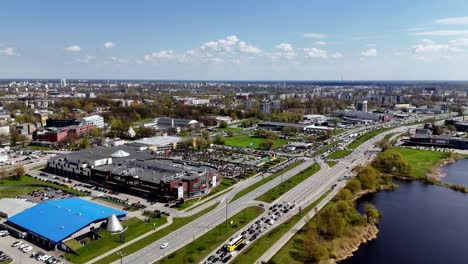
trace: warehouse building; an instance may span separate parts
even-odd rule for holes
[[[109,216],[114,215],[119,219],[123,219],[127,213],[78,198],[69,198],[67,199],[49,201],[40,203],[13,216],[8,218],[5,226],[9,229],[17,232],[11,232],[20,238],[27,239],[44,248],[51,249],[60,249],[68,251],[67,246],[63,242],[68,239],[74,239],[79,240],[89,236],[93,236],[95,231],[105,227]]]

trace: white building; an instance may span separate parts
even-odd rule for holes
[[[98,115],[94,115],[90,116],[82,118],[82,124],[85,125],[93,124],[95,128],[104,128],[104,118]]]
[[[65,87],[67,86],[66,81],[66,79],[61,79],[60,82],[60,87],[64,88]]]

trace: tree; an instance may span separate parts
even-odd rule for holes
[[[81,148],[86,149],[88,149],[90,146],[90,142],[88,137],[84,137],[81,142]]]
[[[225,144],[225,140],[223,135],[221,134],[216,134],[213,142],[215,143],[213,144],[223,145]]]
[[[208,145],[207,140],[203,137],[197,137],[196,140],[196,145],[199,151],[202,148],[206,147]]]
[[[267,139],[259,143],[259,148],[263,150],[270,150],[273,146],[275,142],[274,141],[270,139]]]
[[[219,124],[219,128],[227,128],[228,126],[227,122],[223,120],[223,122],[222,120]]]
[[[346,220],[338,210],[336,204],[333,202],[331,202],[321,210],[317,216],[317,231],[326,239],[333,239],[342,236],[344,232],[345,228],[347,224]]]
[[[319,241],[319,236],[315,227],[309,225],[305,234],[303,242],[304,244],[304,248],[306,256],[311,262],[316,263],[325,258],[328,256],[328,251],[326,247]]]
[[[350,201],[352,199],[353,195],[351,191],[349,189],[345,188],[343,189],[337,194],[337,198],[345,201]]]
[[[298,129],[297,127],[293,127],[285,126],[287,127],[283,127],[282,132],[283,135],[288,136],[293,136],[297,134],[298,133]]]
[[[375,145],[384,151],[391,147],[391,145],[389,141],[387,140],[389,139],[383,139],[379,141]]]
[[[373,167],[378,169],[382,172],[387,173],[395,173],[404,175],[408,175],[411,170],[410,165],[403,158],[400,153],[392,150],[386,150],[386,151],[379,153],[372,163]]]
[[[381,215],[381,214],[372,204],[368,203],[367,202],[364,206],[364,210],[367,220],[367,222],[373,224],[377,224]]]
[[[14,173],[15,178],[19,179],[20,178],[25,175],[25,170],[23,166],[21,165],[19,165],[15,167],[15,175]]]
[[[359,193],[357,192],[361,191],[361,183],[358,179],[354,178],[353,177],[348,183],[346,187],[348,189],[354,194]]]
[[[363,189],[373,189],[377,188],[379,184],[379,180],[380,172],[376,169],[370,166],[361,166],[356,168],[356,170],[358,173],[357,177],[361,183]]]

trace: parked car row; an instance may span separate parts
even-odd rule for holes
[[[12,258],[5,253],[6,252],[1,251],[0,252],[0,263],[2,263],[10,260]]]
[[[39,261],[42,261],[47,264],[63,264],[65,263],[56,258],[52,256],[46,254],[42,252],[32,252],[30,256],[32,258],[34,258]]]
[[[9,231],[7,230],[0,230],[0,235],[1,237],[5,237],[9,235]]]

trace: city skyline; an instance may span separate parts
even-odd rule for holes
[[[132,5],[121,2],[78,3],[11,1],[5,7],[5,15],[0,18],[2,33],[0,40],[0,78],[130,79],[203,80],[353,80],[466,80],[463,69],[468,65],[468,14],[463,12],[468,6],[464,1],[394,1],[390,3],[374,3],[368,0],[350,2],[340,1],[292,1],[271,4],[267,1],[219,3],[215,1],[164,3],[140,2]]]

